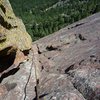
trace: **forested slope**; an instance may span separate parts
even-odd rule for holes
[[[23,20],[28,32],[29,32],[33,39],[34,40],[35,40],[47,35],[59,30],[60,29],[72,23],[90,15],[100,11],[100,0],[10,0],[11,4],[16,15],[23,19]]]

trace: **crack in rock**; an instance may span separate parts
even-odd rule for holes
[[[27,90],[27,86],[29,82],[31,76],[33,64],[33,60],[30,68],[30,72],[25,86],[24,91],[24,95],[25,95],[23,100],[26,100],[27,92],[26,94]]]

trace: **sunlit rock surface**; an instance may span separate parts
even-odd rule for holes
[[[1,75],[0,82],[0,100],[36,100],[37,96],[39,96],[40,100],[99,100],[100,98],[100,13],[91,16],[73,24],[68,26],[53,34],[36,41],[32,44],[33,46],[32,45],[33,50],[30,50],[27,60],[19,64],[19,68],[15,68],[10,71],[2,76]],[[39,77],[38,84],[38,91],[36,91],[37,82],[36,81],[36,72]]]
[[[0,0],[0,55],[4,55],[9,54],[12,52],[17,51],[15,50],[20,49],[22,51],[27,50],[31,48],[31,42],[32,42],[30,37],[28,33],[27,33],[24,25],[21,19],[17,18],[13,12],[13,11],[10,4],[8,0]]]

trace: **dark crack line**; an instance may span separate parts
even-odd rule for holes
[[[36,67],[38,67],[36,63],[33,61],[35,70],[36,83],[35,89],[36,95],[36,100],[39,100],[39,79],[37,75],[37,71]],[[37,54],[39,54],[39,48],[37,43],[36,45],[36,49],[37,47],[38,51],[36,51],[34,51],[32,48],[33,54],[33,59],[37,59],[35,58],[36,54],[36,52],[38,53]]]
[[[72,81],[73,80],[70,80],[75,90],[76,89],[83,97],[83,98],[87,100],[84,96],[82,92],[80,91],[79,90],[74,84]],[[67,74],[69,77],[73,79],[74,77],[69,74]]]
[[[36,46],[37,44],[38,54],[39,54],[43,53],[41,52],[39,47],[37,43]]]
[[[76,25],[69,27],[68,28],[68,29],[72,29],[85,24],[88,22],[83,22],[81,23],[77,23]]]
[[[24,89],[24,93],[25,95],[23,100],[26,100],[27,92],[26,94],[27,90],[27,86],[29,82],[31,76],[33,63],[33,59],[32,62],[31,66],[30,71],[27,82]]]
[[[84,96],[82,92],[80,91],[79,90],[72,82],[74,88],[83,96],[83,98],[87,100]]]

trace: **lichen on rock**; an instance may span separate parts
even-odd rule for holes
[[[31,48],[31,44],[32,42],[31,38],[28,33],[27,33],[24,25],[21,19],[17,18],[14,13],[10,4],[8,0],[0,0],[0,52],[4,50],[6,52],[4,53],[2,54],[1,52],[0,55],[8,54],[8,52],[10,50],[7,49],[8,51],[6,51],[6,47],[7,48],[12,47],[9,49],[13,49],[11,50],[10,51],[12,52],[17,50],[18,48],[20,51],[29,50]]]

